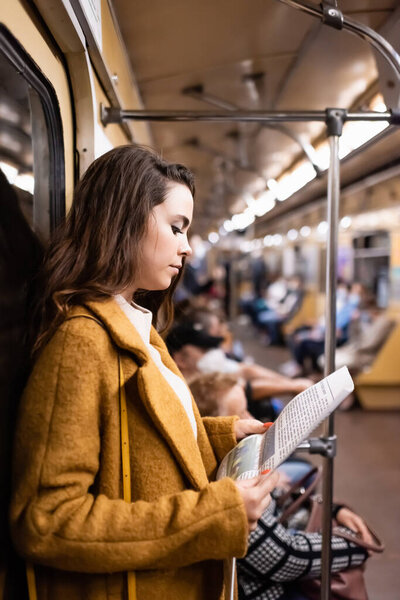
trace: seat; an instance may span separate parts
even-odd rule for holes
[[[368,410],[387,410],[400,409],[400,370],[399,366],[400,346],[400,322],[398,322],[388,337],[386,341],[377,355],[370,369],[356,376],[354,381],[356,393],[362,407]]]
[[[315,321],[321,313],[320,312],[321,300],[320,295],[313,291],[310,291],[305,293],[301,304],[299,308],[289,320],[282,324],[282,332],[285,336],[290,335],[299,327],[307,323]]]

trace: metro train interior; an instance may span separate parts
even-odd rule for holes
[[[315,383],[331,370],[327,353],[327,329],[336,348],[336,366],[349,365],[356,390],[330,421],[337,439],[337,453],[333,461],[333,495],[361,514],[385,542],[385,551],[369,559],[364,575],[370,600],[395,600],[400,597],[400,513],[397,500],[400,493],[399,427],[400,423],[400,4],[397,0],[326,0],[321,3],[292,0],[171,0],[8,0],[0,5],[0,228],[1,268],[0,325],[2,475],[0,487],[7,490],[13,415],[21,390],[18,368],[24,354],[25,309],[30,287],[48,240],[71,206],[74,186],[93,160],[116,146],[135,143],[153,147],[168,160],[186,165],[195,174],[196,192],[190,242],[193,251],[175,299],[177,320],[197,311],[218,316],[227,349],[241,362],[263,365],[291,381],[308,379]],[[256,417],[269,421],[292,396],[288,391],[248,400]],[[331,331],[329,301],[337,322],[340,308],[355,300],[343,324]],[[326,458],[301,452],[300,457],[324,466]],[[0,564],[0,599],[6,574]],[[7,493],[1,495],[2,511],[6,515]],[[336,199],[337,215],[327,205]],[[327,435],[326,423],[315,435]],[[332,128],[332,114],[338,129]]]

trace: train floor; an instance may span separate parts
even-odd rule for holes
[[[378,534],[384,542],[386,547],[383,554],[375,555],[368,560],[365,576],[370,600],[400,600],[400,415],[400,411],[365,411],[358,407],[345,412],[335,411],[335,432],[338,438],[338,449],[334,467],[334,498],[345,502],[363,517]],[[233,328],[236,337],[242,341],[246,355],[252,356],[256,362],[278,370],[280,365],[290,358],[288,350],[282,347],[265,347],[258,341],[258,337],[249,325],[234,323]]]

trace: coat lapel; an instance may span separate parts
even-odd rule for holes
[[[179,399],[169,385],[165,383],[163,377],[154,363],[150,362],[138,370],[138,381],[140,397],[158,430],[167,442],[179,464],[183,469],[187,478],[196,489],[202,488],[207,482],[207,476],[198,445],[186,413]]]
[[[150,356],[144,343],[138,332],[117,304],[113,299],[108,299],[102,302],[87,302],[86,306],[102,321],[116,345],[134,355],[135,361],[139,363],[138,376],[138,384],[140,397],[155,425],[170,447],[175,457],[193,486],[198,489],[204,487],[208,481],[206,472],[202,457],[189,420],[180,400],[167,382]],[[153,327],[150,336],[150,343],[155,346],[160,353],[163,363],[173,372],[180,377],[182,376],[175,363],[169,354],[163,341]],[[126,376],[129,376],[129,366],[126,370]]]

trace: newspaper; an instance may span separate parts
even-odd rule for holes
[[[245,438],[232,450],[225,456],[218,470],[217,479],[227,476],[239,480],[252,478],[272,470],[279,466],[311,433],[354,389],[354,385],[347,367],[342,367],[319,382],[298,395],[288,403],[272,426],[263,434],[252,435]]]

